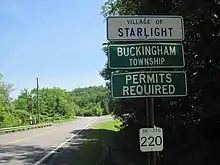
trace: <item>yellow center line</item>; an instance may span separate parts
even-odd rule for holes
[[[21,142],[29,140],[29,139],[41,136],[55,131],[56,130],[51,130],[53,131],[44,132],[46,133],[41,133],[33,135],[32,135],[25,137],[17,139],[18,140],[11,141],[4,145],[0,145],[0,148],[8,146],[11,144],[15,144]]]

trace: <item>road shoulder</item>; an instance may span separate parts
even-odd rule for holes
[[[73,139],[66,144],[59,152],[59,153],[54,156],[47,164],[48,165],[57,165],[62,164],[67,165],[72,164],[83,165],[87,164],[91,165],[95,165],[99,164],[102,159],[103,152],[102,141],[106,144],[114,144],[114,141],[117,136],[118,132],[118,128],[114,127],[120,123],[117,121],[111,121],[105,122],[107,121],[100,122],[100,121],[97,123],[92,125],[87,129],[83,131]],[[114,145],[111,145],[111,151],[115,150],[114,149]],[[111,154],[113,154],[112,151]]]

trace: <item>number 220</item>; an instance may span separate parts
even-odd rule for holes
[[[142,147],[147,146],[147,143],[146,143],[148,139],[150,141],[149,146],[156,146],[154,145],[159,146],[162,144],[162,138],[159,136],[154,137],[152,136],[147,137],[149,138],[145,137],[141,137],[141,141],[143,141],[141,144]]]

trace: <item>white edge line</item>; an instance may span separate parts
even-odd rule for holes
[[[79,134],[86,129],[91,125],[99,120],[97,119],[95,120],[91,123],[87,125],[79,131],[77,132],[65,141],[58,146],[53,150],[51,151],[46,155],[39,160],[35,163],[32,165],[39,165],[45,160],[53,154],[60,148],[75,137],[75,136]]]

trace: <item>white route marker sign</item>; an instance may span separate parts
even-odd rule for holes
[[[163,149],[163,132],[162,128],[156,127],[154,128],[142,128],[139,130],[139,134],[140,150],[143,152],[147,152],[162,151]]]

